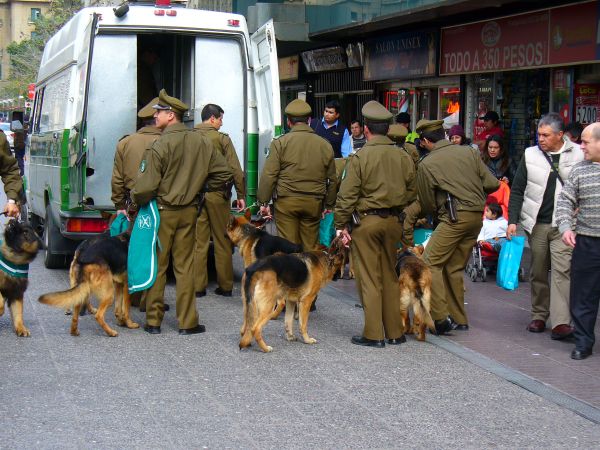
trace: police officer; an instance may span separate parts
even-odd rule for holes
[[[158,270],[156,281],[146,294],[146,332],[158,335],[164,314],[163,303],[167,267],[171,255],[176,279],[176,311],[180,334],[193,334],[205,332],[205,327],[198,324],[198,315],[195,302],[192,264],[196,222],[198,211],[198,195],[206,183],[209,187],[222,186],[231,179],[232,173],[225,160],[208,139],[188,129],[180,120],[189,107],[177,98],[169,97],[163,88],[159,95],[159,102],[154,106],[156,126],[164,132],[145,153],[140,166],[140,174],[131,193],[135,204],[144,205],[155,197],[160,212]]]
[[[23,184],[17,160],[12,155],[8,141],[3,131],[0,129],[0,175],[8,201],[2,211],[9,217],[18,217],[20,213],[19,201],[22,197],[23,188]]]
[[[389,126],[389,130],[387,134],[388,138],[395,142],[397,146],[401,148],[409,154],[413,160],[416,167],[419,161],[419,153],[414,144],[410,145],[406,142],[406,138],[409,132],[407,128],[403,125],[399,124],[393,124]]]
[[[273,140],[270,147],[270,152],[264,165],[260,179],[257,198],[261,206],[260,210],[262,215],[270,215],[269,200],[276,193],[275,212],[277,231],[280,236],[302,246],[305,251],[313,250],[318,241],[319,224],[324,204],[327,211],[335,204],[336,178],[332,147],[326,140],[318,136],[308,125],[308,119],[312,111],[309,105],[303,100],[295,99],[285,109],[288,125],[292,129],[289,133]]]
[[[159,100],[157,96],[141,109],[137,115],[143,125],[135,134],[124,136],[118,143],[116,148],[111,183],[112,195],[111,199],[118,213],[123,213],[127,216],[137,213],[137,206],[131,203],[130,193],[133,188],[139,172],[140,163],[144,155],[145,150],[161,135],[161,130],[155,126],[153,105],[157,104]],[[142,291],[130,295],[131,306],[139,306],[141,311],[145,311],[145,305],[142,299]],[[165,310],[169,309],[165,303]]]
[[[498,189],[499,183],[483,163],[478,151],[468,146],[451,144],[445,137],[442,120],[419,120],[416,130],[420,135],[420,144],[430,152],[420,163],[417,175],[417,190],[420,204],[423,214],[436,214],[439,223],[431,237],[425,250],[424,259],[432,270],[432,286],[431,313],[438,333],[443,334],[451,329],[468,330],[468,322],[464,304],[463,272],[470,252],[475,243],[482,224],[482,215],[487,195]]]
[[[365,134],[368,141],[359,152],[350,157],[344,171],[334,213],[336,228],[345,242],[352,242],[351,248],[358,288],[364,312],[364,327],[362,335],[352,337],[352,344],[381,348],[385,346],[384,337],[389,344],[396,345],[406,341],[400,312],[398,280],[395,271],[396,247],[401,238],[402,228],[400,217],[402,209],[409,201],[409,192],[415,180],[414,163],[407,153],[398,149],[386,135],[393,115],[382,105],[374,100],[363,105],[362,112],[365,119]],[[351,226],[353,212],[357,212],[360,218],[360,224]]]
[[[201,297],[206,295],[206,287],[208,283],[207,270],[207,259],[210,237],[213,241],[218,286],[214,292],[218,295],[232,297],[233,281],[232,244],[225,234],[230,208],[229,202],[231,184],[224,189],[220,187],[215,190],[206,192],[204,204],[200,215],[197,220],[194,256],[194,273],[196,296]],[[196,131],[211,140],[212,144],[224,157],[233,172],[233,182],[237,195],[237,205],[239,209],[245,209],[245,186],[244,175],[233,144],[228,135],[219,131],[223,123],[224,110],[216,104],[206,104],[201,113],[202,122],[195,127]]]

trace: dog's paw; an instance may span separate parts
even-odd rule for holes
[[[73,336],[78,336],[80,335],[79,330],[75,329],[77,330],[71,330],[70,334]]]
[[[296,341],[297,341],[297,337],[295,335],[291,334],[287,334],[286,336],[286,340],[291,342]]]
[[[107,331],[107,335],[110,337],[116,337],[118,336],[118,332],[114,330],[109,330],[111,331]]]
[[[72,315],[72,310],[70,309],[66,309],[65,311],[65,315],[69,316]]]
[[[349,271],[348,276],[349,279],[355,279],[355,275],[353,271]]]
[[[15,330],[17,336],[22,337],[28,337],[30,336],[30,332],[27,328],[23,326],[24,327],[20,327]]]
[[[4,305],[0,306],[0,318],[3,315],[5,310]]]
[[[313,344],[317,343],[317,340],[315,338],[307,337],[309,338],[305,338],[304,341],[305,344]]]
[[[127,328],[131,329],[135,329],[140,328],[140,325],[137,323],[130,320],[126,323]]]
[[[273,348],[272,347],[267,345],[263,349],[262,347],[263,352],[268,353],[273,351]]]

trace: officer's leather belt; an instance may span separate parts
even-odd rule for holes
[[[396,210],[392,208],[377,208],[373,209],[370,209],[363,211],[363,214],[368,215],[377,215],[383,218],[386,218],[392,215],[397,215]]]

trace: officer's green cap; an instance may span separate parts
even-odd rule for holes
[[[141,119],[146,120],[154,117],[155,110],[153,106],[159,103],[159,98],[157,97],[153,99],[146,105],[138,111],[138,117]]]
[[[189,109],[188,105],[187,105],[180,100],[174,97],[169,96],[163,88],[159,94],[159,100],[157,104],[153,105],[153,109],[164,110],[172,110],[181,114],[185,113]]]
[[[389,129],[387,135],[391,140],[397,141],[404,138],[408,135],[408,129],[404,126],[400,124],[393,124],[388,127],[390,128]]]
[[[310,105],[306,102],[300,99],[295,99],[286,106],[285,110],[285,114],[292,117],[307,117],[311,115],[312,111]]]
[[[362,115],[367,119],[373,122],[390,122],[394,115],[386,109],[382,104],[373,100],[366,103],[362,108]]]
[[[417,122],[415,131],[420,134],[427,131],[432,131],[438,129],[443,129],[443,120],[430,120],[422,119]]]

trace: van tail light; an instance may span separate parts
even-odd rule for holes
[[[155,3],[155,7],[160,7],[167,8],[171,6],[171,1],[169,0],[156,0]]]
[[[69,232],[96,233],[100,233],[105,231],[108,227],[108,222],[103,219],[94,219],[75,218],[71,219],[67,219],[66,224],[66,231]]]
[[[239,27],[240,25],[240,20],[238,19],[228,19],[227,24],[228,26],[233,27]]]

